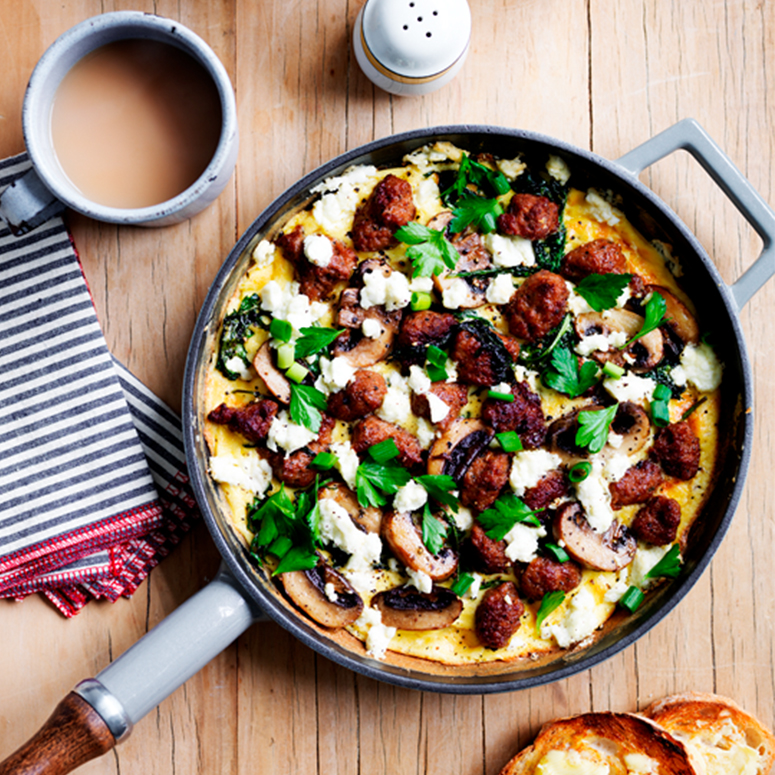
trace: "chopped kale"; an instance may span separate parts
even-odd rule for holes
[[[567,314],[561,322],[544,337],[537,342],[522,344],[518,358],[518,362],[525,366],[535,368],[536,364],[546,360],[553,350],[559,347],[573,350],[578,340],[572,326],[571,314]]]
[[[672,399],[679,399],[684,392],[684,388],[676,384],[672,377],[672,373],[673,365],[664,361],[653,369],[641,375],[642,377],[651,379],[658,383],[666,386],[671,391]]]
[[[250,363],[245,346],[245,341],[254,334],[254,328],[266,328],[261,320],[260,301],[258,294],[254,293],[244,298],[237,309],[225,316],[220,337],[219,352],[216,366],[221,373],[230,380],[235,380],[239,378],[239,374],[229,369],[226,364],[235,357],[240,357],[245,365],[249,367]]]

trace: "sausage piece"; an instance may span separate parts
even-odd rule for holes
[[[500,343],[473,329],[460,329],[457,333],[451,353],[451,358],[457,362],[458,380],[463,383],[482,386],[489,386],[506,380],[511,373],[511,367],[519,352],[519,345],[513,338],[494,332],[490,332]]]
[[[493,428],[497,433],[510,431],[514,431],[519,435],[524,447],[529,450],[539,447],[543,444],[546,434],[546,424],[539,396],[531,390],[528,384],[524,382],[519,382],[511,386],[511,392],[515,400],[511,402],[490,398],[486,398],[482,405],[481,416],[482,420]]]
[[[384,379],[380,374],[364,369],[356,372],[352,380],[347,384],[345,388],[331,395],[328,401],[328,411],[333,417],[347,422],[351,422],[370,414],[380,407],[387,392],[387,387]]]
[[[479,523],[475,522],[470,533],[467,547],[471,562],[474,568],[484,573],[498,573],[508,571],[512,564],[505,552],[506,544],[504,540],[496,541],[488,537],[485,530]]]
[[[526,194],[515,194],[510,201],[507,211],[498,217],[497,223],[498,229],[503,234],[521,237],[532,241],[542,240],[558,230],[559,222],[559,206],[546,197]]]
[[[397,348],[401,362],[407,369],[411,364],[420,365],[425,363],[428,348],[432,344],[445,350],[457,321],[453,314],[427,310],[406,314],[402,321],[397,340]]]
[[[662,471],[657,464],[649,460],[644,460],[629,468],[620,480],[609,485],[609,490],[611,494],[611,506],[615,511],[624,506],[647,501],[663,481]]]
[[[409,469],[415,469],[422,465],[421,447],[417,439],[405,429],[371,415],[359,421],[353,428],[351,443],[354,450],[360,454],[365,452],[372,446],[389,438],[393,439],[399,452],[397,460],[401,465]]]
[[[537,557],[530,562],[519,579],[520,590],[529,601],[540,600],[547,592],[560,591],[568,592],[574,589],[580,584],[582,577],[581,568],[575,563],[571,561],[560,563],[545,557]]]
[[[332,432],[335,422],[332,418],[327,415],[323,414],[321,424],[317,438],[308,445],[288,455],[281,451],[259,450],[259,454],[267,459],[273,470],[274,475],[282,482],[289,486],[302,488],[310,486],[315,480],[316,471],[310,468],[310,464],[316,455],[327,450],[330,444]]]
[[[569,290],[563,278],[549,271],[542,269],[526,279],[503,309],[511,333],[520,338],[530,341],[540,340],[562,321],[568,307]]]
[[[648,501],[644,506],[640,508],[631,525],[631,531],[639,540],[656,545],[663,545],[674,542],[681,519],[681,509],[679,504],[676,500],[662,496],[658,496]]]
[[[280,406],[270,399],[262,399],[240,407],[230,407],[225,404],[221,404],[209,413],[208,420],[217,424],[226,425],[232,430],[243,435],[248,441],[258,442],[266,438],[270,426]]]
[[[487,450],[473,461],[463,477],[460,498],[461,503],[465,506],[471,507],[481,512],[490,507],[508,482],[510,466],[510,459],[506,453]]]
[[[524,612],[524,605],[518,596],[517,590],[513,582],[505,582],[485,592],[476,610],[475,617],[475,631],[481,643],[486,647],[494,650],[505,647],[519,627],[521,617]]]
[[[559,470],[555,470],[548,473],[541,478],[537,484],[526,490],[522,497],[523,502],[532,510],[539,510],[545,508],[556,499],[568,494],[569,490],[568,480],[563,472]]]
[[[397,229],[415,218],[416,214],[411,185],[406,181],[390,173],[378,183],[367,200],[357,210],[354,217],[352,233],[354,248],[359,251],[378,251],[397,245],[394,233]]]
[[[468,392],[466,386],[455,383],[448,383],[444,381],[431,383],[430,392],[444,402],[449,408],[447,415],[435,424],[442,430],[446,430],[458,416],[468,400]],[[424,417],[430,420],[431,414],[428,396],[420,394],[412,394],[411,405],[413,413],[420,417]]]
[[[578,282],[591,274],[607,274],[612,273],[621,274],[626,272],[626,259],[619,246],[614,242],[604,239],[598,239],[573,249],[562,260],[559,272],[565,278],[573,282]]]
[[[657,434],[652,451],[666,473],[679,479],[688,480],[694,477],[699,469],[700,457],[700,442],[687,420],[661,428]]]
[[[292,232],[282,234],[276,239],[276,243],[281,249],[285,258],[294,264],[301,291],[313,301],[319,301],[329,296],[338,283],[349,280],[353,274],[357,264],[357,256],[353,250],[337,240],[332,241],[332,256],[327,266],[319,266],[311,263],[304,253],[304,232],[302,226],[297,226]]]

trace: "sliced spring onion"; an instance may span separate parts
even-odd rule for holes
[[[568,472],[568,477],[572,483],[578,483],[583,481],[590,475],[593,466],[587,461],[581,461],[570,468]]]
[[[375,462],[384,463],[397,457],[399,453],[396,443],[392,438],[389,438],[372,446],[368,450],[369,454]]]
[[[462,573],[451,586],[451,591],[458,596],[461,597],[466,593],[471,586],[474,580],[474,576],[469,573]]]
[[[496,437],[502,448],[506,452],[514,452],[521,451],[523,447],[520,437],[515,431],[509,431],[507,432],[497,433]]]
[[[621,367],[609,361],[604,364],[602,371],[604,375],[609,378],[614,379],[618,379],[622,377],[626,371]]]
[[[427,350],[426,355],[426,371],[432,382],[445,381],[448,377],[446,370],[447,355],[445,351],[434,345],[430,345]]]
[[[272,319],[270,326],[270,335],[275,339],[284,342],[289,342],[292,334],[292,325],[287,321],[276,319]]]
[[[659,401],[668,401],[672,398],[672,393],[670,389],[665,385],[660,383],[655,387],[653,394],[653,398]]]
[[[295,348],[293,344],[286,343],[277,348],[277,365],[279,369],[284,370],[289,368],[293,365],[295,358]]]
[[[319,471],[327,471],[333,468],[338,461],[337,456],[331,452],[321,452],[316,455],[310,463],[310,467]]]
[[[652,419],[655,426],[660,427],[666,427],[670,422],[669,406],[667,401],[655,400],[651,402],[650,408]]]
[[[509,403],[514,402],[515,398],[513,394],[493,390],[489,390],[486,397],[497,400],[501,400]]]
[[[410,306],[413,311],[421,311],[429,309],[431,305],[431,296],[429,292],[412,292],[411,302]]]
[[[301,383],[309,373],[308,369],[298,363],[293,363],[289,369],[285,372],[286,376],[291,380],[297,383]]]
[[[545,547],[547,551],[551,554],[556,561],[562,563],[569,561],[570,557],[564,549],[558,545],[553,543],[547,543]]]
[[[644,596],[640,589],[631,585],[620,599],[619,604],[624,608],[631,613],[635,612],[644,600]]]

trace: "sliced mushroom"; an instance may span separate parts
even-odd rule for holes
[[[353,521],[367,533],[379,533],[382,515],[381,509],[374,507],[365,508],[360,505],[354,492],[344,485],[339,483],[329,483],[318,491],[318,500],[327,499],[333,500],[347,512]]]
[[[381,530],[382,536],[389,546],[398,560],[411,569],[425,573],[434,581],[442,581],[453,575],[458,567],[458,557],[450,547],[446,546],[435,557],[423,544],[421,533],[408,512],[400,512],[390,511],[383,517]]]
[[[382,613],[382,623],[387,626],[405,630],[433,630],[445,628],[453,624],[463,610],[463,601],[449,589],[435,585],[430,593],[422,593],[409,586],[404,586],[381,592],[372,599],[372,605]]]
[[[356,591],[342,575],[322,561],[315,568],[305,571],[293,571],[280,574],[280,579],[286,593],[293,603],[318,623],[327,628],[336,629],[352,624],[360,615],[363,609],[363,601]]]
[[[340,297],[336,320],[337,325],[348,328],[360,328],[365,320],[365,311],[360,305],[360,289],[351,287],[343,290]]]
[[[608,350],[595,352],[592,357],[600,363],[611,362],[621,366],[627,365],[634,373],[641,373],[653,369],[664,357],[663,335],[658,328],[641,337],[623,350],[610,346]],[[615,332],[624,333],[629,340],[640,331],[645,319],[636,313],[623,309],[614,309],[603,313],[584,313],[576,318],[574,325],[579,337],[601,334],[608,336]]]
[[[479,307],[486,303],[486,289],[490,278],[486,277],[466,278],[457,278],[453,276],[458,272],[469,272],[485,270],[492,267],[492,259],[489,251],[485,248],[481,235],[475,232],[466,232],[456,235],[450,235],[450,240],[460,256],[452,273],[446,270],[440,274],[433,277],[434,283],[440,295],[459,279],[464,279],[468,287],[468,291],[463,299],[459,301],[458,307],[462,309],[469,309]],[[428,227],[440,231],[446,231],[453,217],[451,211],[443,211],[431,219],[428,223]]]
[[[596,411],[604,408],[595,403],[579,408],[559,417],[550,424],[547,430],[546,444],[551,452],[561,457],[564,463],[571,465],[587,458],[589,454],[588,450],[576,444],[576,437],[579,426],[578,415],[580,411]]]
[[[695,318],[683,302],[678,299],[672,292],[662,286],[650,285],[646,287],[646,294],[653,292],[659,293],[664,299],[666,303],[665,326],[685,344],[698,344],[700,336],[699,328]]]
[[[289,381],[276,367],[273,362],[269,341],[266,341],[259,349],[254,357],[253,362],[254,368],[265,384],[270,393],[280,402],[286,405],[290,403],[291,397],[291,390]]]
[[[637,542],[626,526],[615,520],[604,534],[595,532],[590,525],[579,502],[567,502],[557,510],[553,525],[554,537],[573,559],[584,566],[593,570],[608,571],[618,571],[631,563],[637,550]]]
[[[493,431],[480,420],[470,419],[463,419],[455,422],[438,438],[430,448],[428,460],[428,473],[432,475],[446,474],[450,476],[457,481],[461,481],[472,462],[489,444],[494,435]]]
[[[620,404],[610,427],[613,432],[623,437],[623,441],[619,448],[623,452],[628,456],[632,455],[641,450],[649,440],[651,434],[649,417],[645,410],[637,404],[627,401]]]

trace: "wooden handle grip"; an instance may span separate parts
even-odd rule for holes
[[[90,760],[110,750],[115,744],[115,740],[104,721],[91,706],[75,693],[71,692],[58,705],[50,717],[36,735],[0,764],[0,775],[64,775]]]

